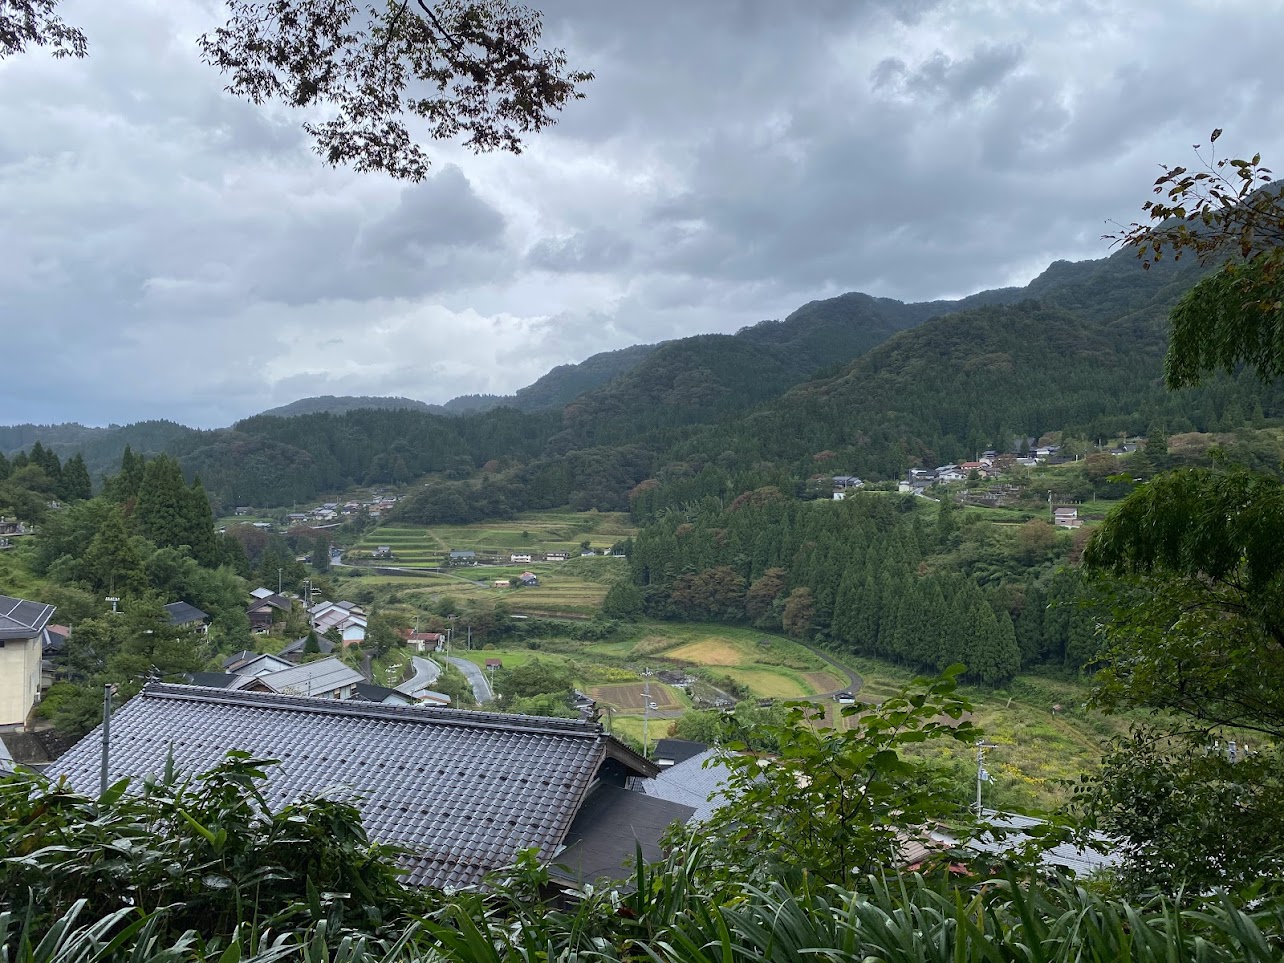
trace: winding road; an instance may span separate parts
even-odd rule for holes
[[[493,695],[484,671],[471,661],[457,657],[451,657],[447,660],[457,667],[465,675],[473,689],[474,695],[479,705],[493,701]]]
[[[411,662],[415,674],[409,679],[395,687],[396,690],[412,697],[416,696],[422,691],[427,689],[439,678],[441,671],[440,665],[431,659],[413,656]]]

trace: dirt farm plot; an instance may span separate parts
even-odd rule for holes
[[[589,693],[595,700],[611,705],[622,711],[642,711],[646,702],[644,683],[628,683],[594,686]],[[655,702],[659,710],[682,708],[682,704],[677,701],[666,685],[652,682],[650,686],[650,701]]]

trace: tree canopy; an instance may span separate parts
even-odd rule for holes
[[[537,11],[509,0],[380,0],[367,4],[349,0],[226,0],[227,21],[197,40],[201,58],[229,78],[226,90],[255,104],[275,102],[319,116],[302,124],[325,162],[412,180],[422,180],[431,164],[422,140],[463,139],[464,145],[478,152],[500,150],[521,153],[524,136],[551,125],[566,102],[584,97],[581,87],[593,78],[591,72],[569,69],[564,51],[541,45],[542,15]],[[86,56],[89,44],[84,32],[58,16],[58,0],[15,0],[0,5],[0,60],[37,46],[50,49],[55,56]]]

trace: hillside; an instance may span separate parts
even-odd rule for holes
[[[963,302],[938,302],[911,304],[856,292],[805,304],[781,321],[764,321],[731,335],[699,335],[664,343],[640,364],[606,385],[580,396],[566,410],[566,430],[557,443],[574,446],[616,444],[653,432],[735,416],[786,391],[821,368],[858,357],[900,330],[917,325],[933,316],[958,309]],[[975,296],[985,301],[1002,301],[1017,295],[1002,292],[988,292]]]
[[[405,409],[442,414],[447,410],[441,405],[432,405],[413,399],[402,397],[360,396],[339,396],[325,395],[301,399],[260,413],[265,416],[286,417],[321,413],[340,414],[359,409],[371,409],[386,410]]]
[[[1162,387],[1161,366],[1166,346],[1166,316],[1171,305],[1198,275],[1198,268],[1168,266],[1145,272],[1126,254],[1095,262],[1054,264],[1024,291],[1044,299],[992,305],[938,318],[894,336],[832,376],[811,380],[737,421],[712,427],[687,439],[675,454],[696,459],[704,451],[735,450],[740,462],[783,461],[805,471],[823,453],[845,469],[876,478],[895,477],[909,467],[965,459],[988,447],[1008,445],[1013,437],[1062,430],[1089,438],[1144,432],[1155,422],[1174,430],[1212,430],[1225,423],[1242,424],[1249,413],[1284,414],[1284,398],[1278,385],[1263,385],[1249,378],[1218,378],[1199,389],[1170,394]]]
[[[512,407],[525,412],[538,412],[560,408],[585,392],[604,384],[634,368],[661,346],[656,345],[636,345],[614,351],[600,352],[577,364],[559,365],[534,382],[510,396],[492,395],[467,395],[458,397],[446,403],[445,409],[454,414],[478,413],[502,406]]]

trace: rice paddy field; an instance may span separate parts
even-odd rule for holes
[[[521,573],[527,568],[478,566],[473,568],[416,574],[387,574],[363,573],[359,576],[347,576],[355,584],[377,588],[393,588],[402,601],[426,607],[441,597],[448,596],[462,602],[505,603],[514,613],[542,616],[587,618],[598,612],[610,585],[562,573],[556,564],[528,567],[539,576],[539,584],[534,586],[498,587],[493,583]],[[454,574],[465,570],[468,575]]]
[[[463,525],[424,526],[399,524],[381,526],[370,531],[351,550],[353,559],[366,558],[380,546],[387,546],[395,557],[391,564],[408,567],[433,567],[443,564],[451,551],[470,550],[482,555],[496,555],[506,561],[510,555],[524,553],[535,555],[560,551],[577,557],[586,539],[593,550],[601,551],[636,533],[624,513],[549,511],[521,514],[512,519]]]

